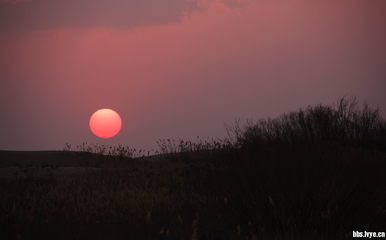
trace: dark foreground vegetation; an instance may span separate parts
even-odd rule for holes
[[[379,110],[372,110],[365,104],[363,108],[358,108],[355,100],[342,98],[335,107],[319,105],[283,115],[279,118],[249,122],[242,127],[237,120],[234,125],[226,126],[230,137],[219,141],[193,143],[181,141],[176,143],[169,140],[159,142],[160,152],[164,154],[162,159],[132,158],[133,151],[120,147],[115,149],[115,157],[105,157],[98,163],[101,170],[97,172],[89,172],[67,181],[48,175],[43,177],[29,176],[25,179],[2,180],[0,188],[0,239],[298,239],[352,239],[353,231],[386,232],[386,123],[379,115]],[[97,148],[96,152],[104,153],[103,148]]]

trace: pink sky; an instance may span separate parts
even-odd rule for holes
[[[226,137],[226,132],[223,123],[231,124],[236,116],[242,120],[274,117],[319,103],[331,105],[343,95],[356,96],[361,105],[364,99],[374,108],[379,106],[386,119],[386,0],[287,0],[253,0],[249,1],[227,0],[137,0],[42,0],[14,1],[0,0],[0,150],[62,150],[68,142],[74,149],[84,142],[116,146],[120,144],[132,148],[149,150],[156,149],[158,139],[190,140]],[[122,119],[122,128],[119,134],[109,139],[98,138],[89,130],[88,121],[92,114],[100,108],[110,108],[119,113]]]

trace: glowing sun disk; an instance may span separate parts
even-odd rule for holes
[[[115,136],[120,130],[122,125],[122,121],[118,113],[113,110],[106,108],[96,111],[91,117],[89,123],[90,128],[93,133],[97,136],[103,138],[109,138]]]

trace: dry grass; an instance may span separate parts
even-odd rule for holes
[[[384,151],[385,127],[384,121],[378,119],[371,134],[358,134],[358,138],[351,142],[343,136],[330,137],[317,130],[309,131],[293,128],[283,118],[281,123],[277,118],[275,127],[264,130],[265,124],[251,125],[243,130],[234,126],[232,130],[235,135],[224,141],[200,141],[196,143],[182,141],[164,140],[159,142],[160,149],[155,157],[120,146],[116,148],[100,147],[77,149],[92,153],[85,155],[84,165],[98,165],[100,171],[89,171],[64,181],[52,174],[41,176],[28,175],[25,179],[2,179],[0,187],[0,232],[3,239],[301,239],[350,239],[353,231],[386,231],[386,155]],[[323,115],[324,109],[315,111],[310,108],[308,112],[309,126],[318,121],[316,115],[323,119],[332,114]],[[313,141],[307,141],[306,137],[312,137],[310,132],[314,132]],[[71,150],[69,144],[65,150]],[[287,132],[293,133],[288,137]]]

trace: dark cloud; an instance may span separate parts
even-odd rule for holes
[[[201,11],[203,10],[196,1],[176,0],[76,0],[32,0],[19,2],[15,4],[8,2],[0,4],[0,31],[5,32],[9,32],[23,30],[31,31],[40,30],[47,30],[59,27],[82,28],[86,28],[103,25],[111,26],[121,28],[130,28],[141,25],[162,24],[174,23],[182,20],[185,16],[189,17],[195,11]]]
[[[229,8],[233,9],[236,8],[240,8],[245,7],[249,5],[249,2],[244,0],[220,0],[221,4],[222,3]]]
[[[5,2],[14,3],[15,5],[15,3],[23,1],[29,1],[27,0],[0,0],[0,4],[7,3]]]

